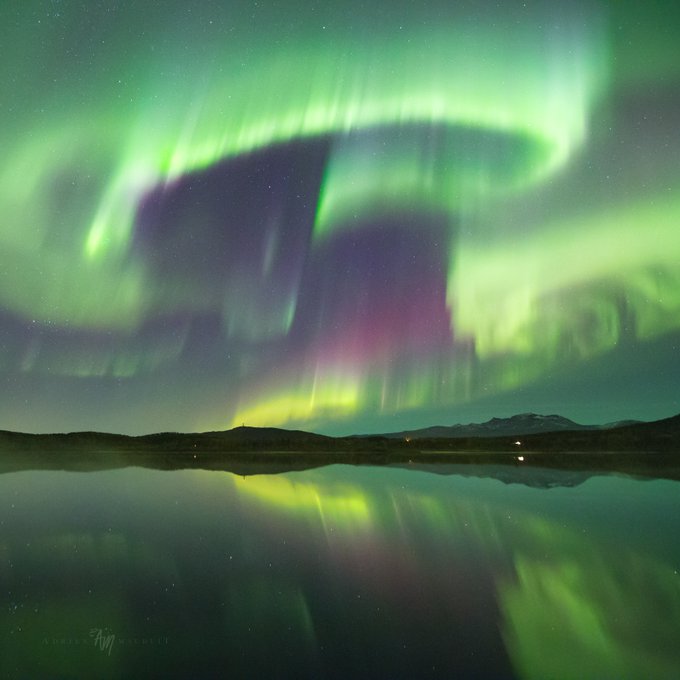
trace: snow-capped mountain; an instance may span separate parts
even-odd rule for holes
[[[392,438],[449,438],[472,437],[516,436],[536,433],[543,433],[584,430],[595,430],[621,426],[623,423],[600,425],[585,425],[577,423],[569,419],[555,414],[545,415],[530,413],[525,413],[506,418],[494,418],[482,423],[458,424],[450,426],[434,426],[421,429],[391,433],[383,435]],[[626,421],[630,425],[636,421]]]

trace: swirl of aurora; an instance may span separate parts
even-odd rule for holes
[[[602,7],[576,3],[510,3],[502,10],[485,3],[392,4],[389,12],[348,1],[326,9],[231,3],[189,10],[181,4],[122,3],[107,9],[60,2],[45,12],[44,3],[33,0],[4,29],[8,54],[2,78],[14,95],[0,135],[4,152],[0,178],[0,311],[5,319],[0,368],[29,389],[42,380],[68,404],[82,404],[82,380],[112,408],[108,429],[147,430],[133,417],[134,404],[158,400],[155,422],[162,423],[163,395],[181,392],[187,402],[174,405],[184,429],[218,428],[234,423],[319,426],[346,421],[360,413],[388,414],[453,405],[536,381],[560,360],[576,361],[608,352],[619,342],[622,295],[636,319],[636,336],[648,340],[677,329],[678,276],[673,274],[675,201],[637,203],[637,215],[652,220],[658,237],[644,248],[634,247],[638,224],[596,204],[588,217],[532,215],[520,232],[518,202],[542,193],[578,166],[589,145],[593,117],[608,101],[608,44]],[[588,249],[601,252],[617,228],[631,243],[619,256],[577,262],[576,246],[586,237]],[[661,289],[663,302],[649,306],[650,291]]]

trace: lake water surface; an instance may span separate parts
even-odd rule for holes
[[[680,662],[680,482],[516,468],[447,466],[416,469],[334,466],[300,472],[246,476],[203,470],[160,471],[133,467],[93,472],[27,471],[0,473],[0,678],[494,678],[676,678]]]

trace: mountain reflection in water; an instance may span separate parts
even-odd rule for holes
[[[163,471],[133,468],[92,472],[22,471],[0,474],[0,587],[8,606],[0,609],[0,676],[9,678],[54,677],[301,677],[668,678],[680,667],[677,637],[680,626],[680,482],[540,471],[523,475],[523,483],[506,483],[513,473],[499,467],[483,478],[475,469],[396,469],[336,465],[302,472],[246,476],[203,470]]]

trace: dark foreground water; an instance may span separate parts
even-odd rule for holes
[[[215,471],[162,471],[134,468],[94,472],[26,471],[0,474],[0,678],[31,678],[564,678],[678,678],[680,663],[680,482],[524,470],[519,484],[516,468],[454,468],[407,469],[332,466],[309,471],[244,477]]]

